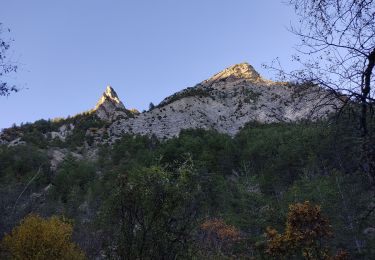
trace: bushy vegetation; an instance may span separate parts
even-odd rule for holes
[[[117,254],[123,259],[168,259],[185,258],[190,256],[193,237],[193,231],[199,219],[198,215],[201,191],[191,164],[186,163],[175,171],[169,171],[161,167],[142,168],[122,174],[117,177],[118,184],[111,194],[105,218],[105,224],[111,232],[109,238],[109,244],[114,244],[115,252],[108,252],[108,255]]]
[[[23,123],[19,126],[14,125],[10,128],[3,130],[2,137],[5,140],[11,141],[17,138],[28,143],[40,148],[47,148],[51,143],[55,146],[75,148],[84,144],[86,131],[91,128],[99,128],[105,126],[107,123],[99,119],[94,113],[87,112],[85,113],[79,114],[72,117],[47,120],[42,119],[32,123]],[[72,129],[68,129],[73,132],[70,134],[65,142],[62,142],[58,139],[54,140],[50,140],[51,138],[47,133],[54,132],[58,132],[60,127],[65,126],[72,127]]]
[[[331,227],[327,218],[322,215],[320,206],[312,205],[307,200],[303,203],[290,204],[284,234],[279,234],[274,228],[268,228],[266,233],[267,239],[266,253],[271,256],[277,258],[293,258],[297,256],[309,259],[349,259],[349,256],[347,252],[340,250],[336,256],[332,256],[327,242],[332,236]]]
[[[83,251],[74,244],[71,239],[73,229],[72,224],[63,219],[59,219],[58,217],[52,217],[48,219],[44,219],[36,215],[30,215],[21,221],[19,226],[15,227],[11,233],[4,236],[1,245],[3,251],[0,256],[4,259],[38,259],[42,260],[53,259],[69,259],[73,260],[86,259]]]
[[[59,213],[75,220],[74,238],[90,258],[100,255],[110,258],[137,259],[176,259],[211,259],[288,257],[318,259],[322,256],[332,257],[371,258],[375,256],[374,247],[372,201],[373,191],[366,176],[362,174],[360,164],[360,144],[357,140],[358,129],[353,128],[343,119],[333,124],[325,122],[265,124],[250,123],[234,138],[212,131],[198,130],[183,130],[178,138],[162,141],[152,137],[125,135],[112,146],[106,145],[101,146],[96,161],[78,160],[70,155],[54,173],[43,167],[45,179],[38,181],[39,185],[28,188],[29,192],[26,197],[52,182],[51,188],[40,205],[29,210],[45,214]],[[34,174],[42,164],[49,165],[44,151],[29,145],[22,145],[11,148],[1,147],[0,157],[5,163],[0,165],[0,176],[7,179],[7,185],[1,186],[2,194],[6,194],[5,188],[20,182],[18,195],[30,177],[17,179],[17,172]],[[311,216],[323,216],[319,224],[325,231],[310,237],[305,236],[307,242],[293,240],[291,216],[302,225],[311,226]],[[8,214],[2,223],[2,230],[7,231],[15,222],[5,222],[12,217]],[[3,199],[5,212],[14,207],[12,201]],[[324,241],[323,248],[316,249],[316,240]],[[60,148],[68,148],[72,143],[61,143]],[[26,213],[16,207],[19,216]]]

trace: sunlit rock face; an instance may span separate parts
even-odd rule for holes
[[[194,128],[211,129],[234,136],[247,122],[271,123],[276,122],[290,122],[304,120],[314,120],[326,117],[330,113],[334,112],[336,108],[341,106],[340,101],[334,98],[332,94],[316,86],[310,87],[295,85],[283,82],[275,82],[263,79],[253,67],[245,62],[230,67],[218,73],[193,87],[187,88],[164,99],[160,104],[150,111],[135,115],[134,117],[117,120],[111,124],[107,132],[114,140],[126,133],[131,133],[145,135],[155,135],[161,139],[177,136],[182,129]]]
[[[111,121],[122,118],[127,118],[128,116],[128,112],[123,104],[118,97],[116,92],[115,91],[111,86],[107,86],[106,90],[105,91],[97,103],[93,111],[94,111],[99,118],[103,120],[110,121]]]
[[[116,107],[125,109],[125,107],[118,97],[117,94],[111,86],[107,86],[105,91],[102,96],[99,100],[95,108],[96,109],[97,109],[104,104],[105,106],[105,103],[109,102],[115,106]]]
[[[216,74],[210,78],[194,86],[182,90],[164,99],[161,103],[151,110],[141,113],[133,109],[126,109],[113,88],[108,86],[93,110],[88,111],[89,116],[93,113],[108,123],[98,129],[94,127],[85,130],[85,134],[90,143],[85,143],[86,149],[95,151],[89,147],[107,143],[111,143],[125,134],[153,135],[160,139],[166,139],[178,136],[182,129],[210,129],[233,136],[249,122],[271,123],[280,122],[294,122],[304,120],[316,120],[324,118],[342,106],[341,101],[327,91],[317,86],[297,85],[284,82],[275,82],[264,79],[250,64],[242,63],[230,67]],[[73,123],[61,125],[57,130],[42,134],[49,140],[54,140],[58,139],[63,142],[76,131]],[[26,143],[22,139],[23,132],[14,135],[14,131],[0,131],[0,144],[12,146]],[[94,151],[91,156],[95,157]]]
[[[246,79],[253,82],[258,82],[262,81],[262,79],[260,75],[252,66],[247,63],[240,63],[242,64],[237,64],[230,67],[216,74],[209,79],[204,81],[203,83],[206,84],[212,84],[219,81],[226,80],[231,80]]]

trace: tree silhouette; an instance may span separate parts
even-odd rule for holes
[[[17,92],[18,88],[14,85],[9,84],[5,78],[8,75],[12,73],[17,71],[18,67],[17,66],[14,62],[12,62],[8,55],[11,40],[10,40],[6,38],[6,33],[11,31],[8,29],[4,29],[2,25],[2,23],[0,23],[0,96],[7,96],[12,92]]]
[[[361,164],[362,171],[369,176],[370,182],[375,185],[375,149],[371,143],[373,136],[373,119],[374,93],[375,43],[375,0],[289,0],[286,2],[293,6],[299,20],[297,25],[292,25],[290,29],[300,40],[294,60],[301,64],[302,68],[289,72],[285,72],[280,65],[270,67],[277,70],[281,76],[286,77],[305,85],[320,86],[328,90],[336,100],[342,101],[338,115],[345,111],[351,112],[352,123],[358,127],[362,145]]]
[[[375,65],[375,2],[371,0],[292,0],[288,0],[301,20],[298,27],[291,27],[291,31],[300,38],[301,43],[298,47],[299,55],[294,58],[304,65],[303,70],[298,70],[293,73],[295,77],[304,81],[313,82],[329,89],[339,95],[344,93],[347,97],[346,101],[356,101],[361,104],[360,115],[360,127],[364,136],[368,136],[368,116],[369,108],[375,101],[373,97],[374,91],[373,86],[374,82],[373,73]]]

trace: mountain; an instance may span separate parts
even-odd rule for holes
[[[180,131],[184,129],[210,129],[233,136],[249,122],[271,123],[278,122],[294,122],[304,120],[315,120],[323,118],[332,113],[340,106],[340,101],[329,92],[317,86],[295,84],[284,82],[276,82],[264,79],[249,63],[240,63],[232,66],[216,74],[210,78],[194,86],[182,90],[166,98],[159,104],[148,111],[141,113],[134,109],[127,109],[122,102],[113,88],[108,86],[93,110],[82,113],[89,117],[83,118],[77,116],[54,125],[53,130],[42,132],[47,141],[57,138],[64,143],[70,135],[85,136],[97,144],[115,141],[125,134],[135,134],[155,136],[159,139],[168,139],[179,135]],[[12,145],[21,144],[25,142],[22,131],[10,134],[5,129],[0,137],[0,142]],[[75,129],[77,118],[84,127]],[[86,121],[95,122],[92,126]],[[102,123],[98,123],[94,116]]]
[[[338,100],[333,97],[330,93],[316,86],[296,85],[283,82],[275,82],[263,79],[253,67],[247,63],[242,63],[230,67],[216,74],[210,78],[194,86],[178,92],[164,99],[160,104],[150,111],[114,121],[108,128],[108,134],[115,138],[127,133],[146,135],[155,135],[161,139],[177,136],[182,129],[194,128],[211,129],[234,136],[247,123],[253,121],[262,123],[283,122],[290,122],[302,120],[315,120],[326,116],[334,111],[336,107],[340,105]]]
[[[375,222],[372,178],[363,171],[361,132],[353,118],[354,101],[350,110],[344,110],[334,124],[324,119],[338,107],[341,101],[327,91],[315,85],[275,82],[265,79],[249,64],[241,63],[230,67],[192,87],[184,89],[166,98],[155,107],[142,113],[126,107],[112,87],[108,86],[93,109],[68,118],[36,121],[5,129],[0,134],[0,241],[7,234],[13,235],[17,224],[28,230],[22,237],[27,243],[42,240],[38,227],[21,220],[31,213],[44,217],[61,216],[74,226],[72,238],[90,259],[268,259],[276,256],[269,253],[272,237],[286,243],[291,216],[303,227],[320,225],[327,237],[313,236],[312,244],[322,246],[324,255],[337,252],[343,255],[334,259],[350,259],[343,253],[348,252],[351,259],[374,259]],[[287,257],[302,259],[304,255],[296,255],[296,247],[292,244],[290,249],[279,249],[292,253]],[[0,259],[8,259],[8,253],[0,249]],[[375,146],[373,139],[367,139],[366,148]],[[55,230],[55,225],[48,225],[46,231]],[[373,132],[375,125],[369,124]]]

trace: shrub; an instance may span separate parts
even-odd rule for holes
[[[21,221],[20,225],[14,228],[11,234],[5,235],[1,244],[6,255],[2,257],[13,259],[85,259],[85,256],[82,250],[75,244],[71,240],[72,232],[73,228],[71,224],[54,216],[48,219],[43,219],[37,215],[31,214]]]
[[[306,259],[348,259],[348,254],[343,251],[341,251],[334,257],[330,255],[330,251],[328,244],[328,239],[332,237],[331,227],[327,218],[323,217],[321,211],[320,206],[311,204],[310,202],[306,201],[303,203],[298,203],[290,205],[285,230],[283,234],[279,234],[275,229],[269,227],[266,232],[267,242],[266,253],[278,259],[285,257],[292,258],[292,256],[302,256]]]

